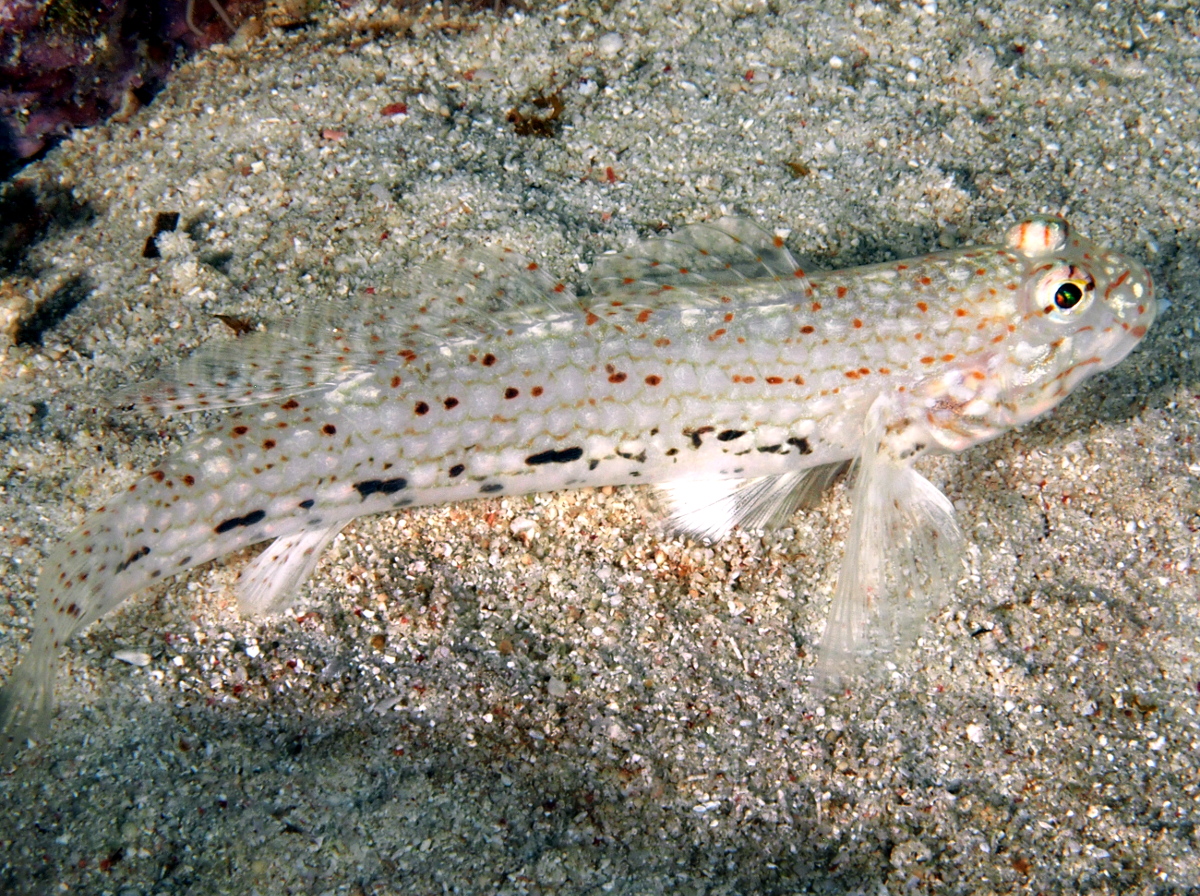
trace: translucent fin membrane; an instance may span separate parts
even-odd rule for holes
[[[774,281],[779,284],[780,295],[811,294],[811,286],[801,266],[779,239],[746,219],[726,217],[712,223],[690,225],[668,236],[643,241],[622,252],[602,256],[597,259],[588,279],[589,290],[598,298],[611,294],[620,294],[623,300],[654,298],[656,302],[686,300],[695,308],[695,300],[720,301],[714,286],[735,286],[753,281]]]
[[[885,420],[877,401],[867,430],[852,497],[852,519],[839,578],[820,649],[819,676],[828,683],[888,658],[914,641],[929,613],[949,598],[961,565],[962,538],[949,499],[911,467],[911,459],[896,459],[882,443]]]
[[[714,542],[726,537],[735,526],[751,531],[775,528],[783,524],[798,509],[814,506],[824,492],[847,467],[848,463],[833,463],[794,473],[750,479],[686,480],[662,486],[657,490],[669,510],[669,526],[674,530],[705,542]]]

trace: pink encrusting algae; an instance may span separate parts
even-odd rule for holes
[[[472,254],[417,271],[392,301],[370,300],[277,333],[260,333],[194,357],[174,378],[129,391],[129,400],[168,412],[232,407],[222,422],[97,509],[47,560],[41,578],[33,644],[0,695],[0,749],[10,754],[49,723],[59,651],[75,633],[148,585],[253,543],[275,540],[241,575],[238,598],[247,612],[281,611],[338,532],[355,517],[416,506],[588,486],[650,484],[662,489],[675,529],[705,540],[776,523],[815,498],[849,462],[858,462],[845,557],[821,649],[826,669],[837,669],[907,638],[957,578],[960,537],[948,499],[913,468],[921,455],[962,451],[1052,409],[1085,378],[1117,364],[1141,339],[1157,313],[1151,280],[1142,265],[1077,236],[1061,218],[1034,217],[1011,228],[1002,243],[833,272],[803,271],[778,238],[739,218],[698,225],[597,260],[584,298],[512,252]]]

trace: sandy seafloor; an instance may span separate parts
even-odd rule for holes
[[[730,213],[753,216],[819,265],[841,267],[995,238],[1029,212],[1065,213],[1082,233],[1146,261],[1170,307],[1134,354],[1032,426],[922,468],[952,497],[969,542],[969,576],[891,675],[824,696],[809,681],[849,517],[844,486],[786,529],[707,547],[661,534],[643,493],[611,490],[489,501],[359,521],[343,534],[287,618],[241,620],[230,585],[250,554],[226,558],[141,595],[93,627],[67,651],[53,736],[0,779],[0,891],[8,893],[1074,893],[1196,893],[1200,887],[1200,678],[1197,309],[1200,298],[1200,16],[1185,3],[852,5],[825,3],[577,3],[530,15],[479,16],[403,35],[363,8],[196,59],[133,120],[83,132],[20,175],[65,212],[6,279],[6,308],[65,296],[79,304],[36,343],[9,347],[1,369],[0,669],[9,671],[28,637],[37,571],[47,553],[94,507],[208,423],[107,410],[104,395],[232,334],[214,313],[270,322],[380,287],[408,261],[501,238],[564,276],[636,235]],[[559,91],[564,108],[552,136],[519,136],[505,114],[522,100]],[[142,257],[157,212],[182,214],[157,260]]]

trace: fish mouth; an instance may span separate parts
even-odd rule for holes
[[[1120,256],[1106,256],[1103,261],[1119,272],[1108,281],[1101,302],[1111,315],[1111,322],[1095,338],[1100,370],[1106,370],[1121,362],[1143,338],[1156,318],[1159,310],[1152,278],[1144,266],[1134,260]]]

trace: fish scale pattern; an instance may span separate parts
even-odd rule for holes
[[[313,567],[318,552],[354,517],[415,506],[582,486],[648,484],[663,487],[676,528],[703,538],[720,538],[736,525],[766,525],[806,502],[852,460],[859,463],[851,530],[827,639],[836,654],[861,653],[872,618],[909,619],[952,584],[956,530],[947,500],[911,467],[930,451],[959,451],[1048,411],[1087,376],[1115,364],[1141,339],[1156,313],[1151,282],[1142,266],[1080,238],[1059,218],[1033,218],[1010,229],[1003,243],[840,271],[805,271],[776,237],[738,219],[695,226],[599,260],[584,297],[513,252],[469,253],[411,276],[389,299],[370,299],[202,354],[173,377],[124,393],[121,400],[173,412],[231,406],[221,423],[95,511],[47,561],[39,587],[37,628],[29,653],[0,696],[1,747],[11,749],[50,718],[55,658],[73,634],[149,584],[253,543],[277,540],[246,574],[242,604],[252,610],[278,609]]]

